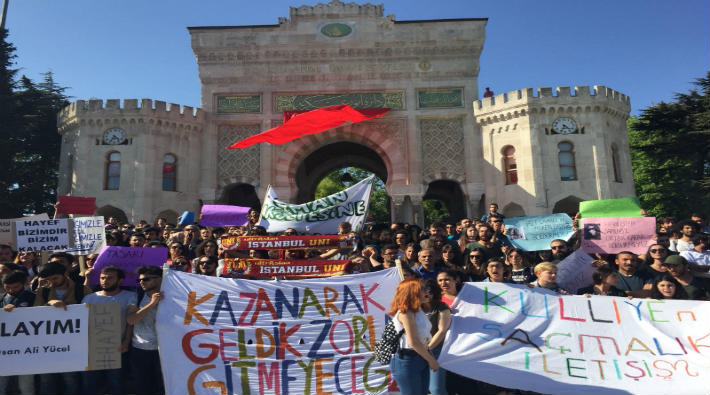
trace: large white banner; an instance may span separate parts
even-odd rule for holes
[[[258,281],[210,277],[168,270],[162,282],[163,299],[160,303],[157,314],[157,326],[162,368],[167,394],[254,394],[273,393],[277,394],[372,393],[386,392],[389,382],[389,369],[376,362],[371,351],[385,324],[385,316],[400,278],[395,268],[378,272],[332,277],[325,279],[282,281]]]
[[[289,228],[293,228],[300,232],[315,234],[338,234],[338,224],[344,221],[349,222],[352,226],[353,231],[359,231],[366,219],[372,185],[375,176],[370,176],[349,188],[331,195],[302,204],[289,204],[279,200],[272,188],[268,188],[262,208],[259,225],[265,227],[269,233],[281,232]]]
[[[526,286],[491,283],[466,283],[452,306],[455,313],[439,361],[442,367],[456,373],[502,387],[554,394],[626,393],[643,394],[707,394],[710,387],[710,302],[698,301],[635,299],[601,296],[562,296],[550,291],[530,290]]]
[[[17,308],[10,312],[0,310],[0,376],[77,371],[84,371],[89,366],[88,359],[89,310],[85,304],[67,305],[67,310],[51,307]]]

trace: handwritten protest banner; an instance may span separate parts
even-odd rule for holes
[[[70,253],[83,255],[98,254],[105,245],[105,238],[104,219],[101,215],[94,217],[77,217],[70,220],[73,231],[73,246],[64,251]]]
[[[597,200],[593,200],[580,202],[579,206],[580,218],[590,218],[627,217],[642,217],[639,199],[634,197],[635,198],[624,198]]]
[[[204,393],[207,387],[219,393],[244,393],[309,394],[383,392],[389,383],[389,369],[376,362],[371,352],[385,325],[385,316],[400,278],[395,268],[378,272],[308,280],[278,281],[256,281],[209,277],[168,270],[163,279],[162,290],[164,298],[159,305],[156,322],[166,394]]]
[[[593,280],[592,276],[596,268],[592,264],[593,258],[583,251],[578,249],[557,264],[557,270],[556,283],[571,294],[576,294],[579,288],[583,288],[593,284]]]
[[[110,266],[115,266],[123,270],[126,276],[120,285],[125,285],[136,286],[137,275],[133,272],[140,266],[161,266],[166,262],[168,254],[167,248],[126,247],[112,246],[105,246],[101,250],[94,265],[90,278],[91,284],[98,284],[99,280],[100,271],[103,267]]]
[[[582,248],[586,253],[604,253],[613,254],[624,251],[629,251],[638,254],[645,253],[649,243],[655,235],[656,227],[656,219],[653,217],[640,217],[636,218],[629,217],[625,218],[584,218],[581,220]]]
[[[374,175],[373,175],[344,190],[331,195],[302,204],[291,204],[280,201],[273,190],[269,188],[263,203],[259,225],[263,226],[271,233],[281,232],[289,228],[305,233],[334,234],[338,233],[338,225],[344,221],[349,222],[355,232],[359,231],[365,221]]]
[[[221,238],[221,245],[226,250],[246,250],[255,249],[259,250],[280,249],[332,248],[348,248],[353,247],[354,237],[350,235],[299,235],[295,236],[227,236]]]
[[[692,394],[707,393],[710,371],[710,302],[675,300],[641,300],[602,296],[564,296],[539,288],[530,291],[526,286],[497,283],[465,283],[452,307],[455,312],[438,361],[442,367],[455,373],[503,387],[543,393],[588,394],[612,393],[665,394],[682,392]]]
[[[89,370],[116,369],[121,368],[121,351],[120,353],[122,329],[121,310],[120,304],[116,302],[109,303],[87,304],[89,311],[89,333],[88,340],[89,356],[87,364]]]
[[[247,222],[247,215],[250,208],[246,207],[226,205],[202,205],[200,224],[203,226],[244,226]]]
[[[76,304],[67,306],[67,310],[53,307],[39,307],[17,308],[10,312],[6,312],[0,309],[0,371],[1,376],[77,371],[83,371],[87,367],[88,355],[88,311],[86,305]]]
[[[11,224],[15,229],[15,237],[18,252],[29,251],[63,251],[69,249],[71,245],[72,237],[70,239],[69,224],[67,219],[55,219],[39,220],[34,219],[28,220],[15,221]]]
[[[550,241],[557,239],[568,240],[574,233],[572,229],[572,219],[567,215],[563,213],[534,216],[506,218],[504,220],[506,235],[514,247],[527,251],[532,251],[545,250],[550,248]]]
[[[256,277],[267,278],[276,276],[288,278],[323,277],[346,274],[348,260],[317,260],[309,259],[295,260],[277,259],[225,258],[223,270],[223,274],[239,275],[246,277]]]
[[[0,219],[0,244],[14,245],[14,233],[12,230],[12,223],[16,221],[23,220],[43,220],[50,219],[46,213],[42,213],[34,216],[30,216],[26,217],[9,219]]]
[[[56,212],[62,214],[78,214],[93,215],[96,207],[96,197],[61,196],[57,196]]]

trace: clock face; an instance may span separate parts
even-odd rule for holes
[[[126,133],[123,129],[117,128],[111,128],[104,133],[103,139],[105,144],[114,145],[120,144],[124,142],[126,138]]]
[[[552,124],[552,131],[561,134],[569,134],[574,132],[577,128],[577,124],[573,119],[569,118],[557,118]]]

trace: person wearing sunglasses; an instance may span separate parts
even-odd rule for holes
[[[208,276],[217,276],[218,261],[216,256],[205,256],[198,257],[195,268],[195,273]]]
[[[487,261],[485,252],[480,248],[475,248],[466,255],[468,260],[465,264],[464,269],[465,277],[466,275],[468,281],[475,281],[473,282],[481,281],[486,278],[484,264]]]
[[[651,278],[655,278],[659,275],[667,272],[667,268],[662,265],[666,257],[668,257],[668,250],[664,245],[660,244],[652,244],[648,249],[644,257],[644,270],[647,271]]]
[[[552,256],[553,261],[560,261],[567,257],[571,252],[566,242],[566,241],[560,239],[556,239],[550,242],[550,249]]]
[[[141,290],[137,299],[138,305],[130,305],[127,309],[126,321],[130,325],[134,325],[130,365],[133,369],[136,388],[142,393],[151,394],[160,394],[164,393],[161,368],[158,347],[158,338],[155,323],[156,323],[157,307],[163,296],[160,290],[162,279],[162,268],[154,266],[142,266],[137,269],[138,280]]]

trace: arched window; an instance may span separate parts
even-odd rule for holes
[[[572,143],[564,141],[558,144],[558,155],[561,179],[562,181],[573,180],[577,180],[576,174],[576,170],[574,152],[574,147]]]
[[[619,163],[618,150],[615,144],[611,144],[611,149],[612,163],[614,175],[614,181],[617,182],[622,182],[620,169],[619,168]]]
[[[515,157],[515,148],[512,146],[506,146],[502,149],[503,159],[503,167],[505,175],[505,185],[517,184],[518,180],[517,171],[517,167]]]
[[[118,190],[120,186],[121,155],[120,152],[113,151],[113,152],[108,153],[107,158],[105,176],[105,190]]]
[[[162,189],[165,191],[176,191],[176,157],[171,154],[166,154],[164,158],[162,170]]]

